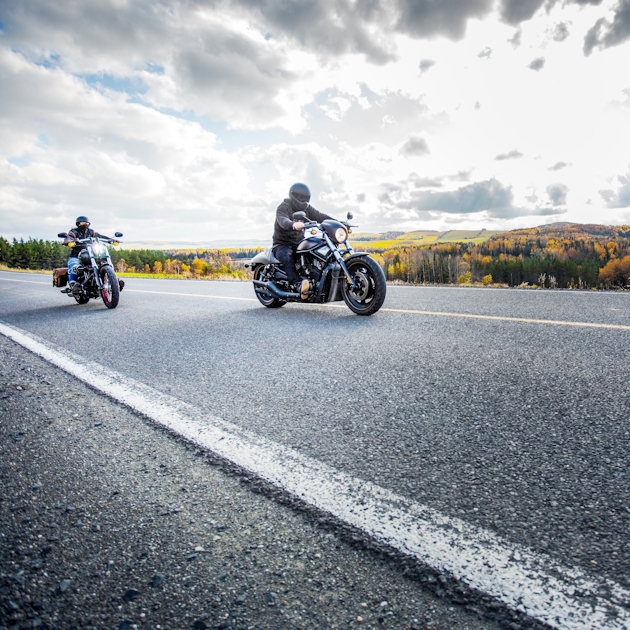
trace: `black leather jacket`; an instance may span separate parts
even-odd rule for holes
[[[76,227],[69,230],[68,234],[68,238],[64,240],[64,245],[70,242],[74,242],[78,239],[83,239],[87,238],[91,236],[105,236],[101,235],[90,228],[82,228]],[[77,244],[76,246],[72,248],[70,255],[72,257],[77,257],[81,250],[85,249],[85,245],[81,244]]]
[[[276,218],[274,226],[273,242],[273,246],[280,245],[285,245],[295,248],[300,241],[304,238],[303,231],[293,229],[293,224],[298,220],[293,218],[294,213],[299,210],[292,206],[290,199],[286,198],[278,207],[276,213]],[[320,222],[333,218],[317,210],[308,204],[305,212],[309,220]]]

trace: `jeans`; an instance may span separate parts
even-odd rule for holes
[[[75,267],[80,264],[78,257],[70,257],[68,260],[68,267],[69,271],[68,282],[75,282],[77,279],[77,275],[75,271]]]
[[[282,263],[282,269],[286,274],[290,285],[294,286],[300,279],[295,268],[295,251],[292,247],[284,245],[276,245],[273,249],[273,251],[278,260]]]

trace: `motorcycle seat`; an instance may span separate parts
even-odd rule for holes
[[[272,248],[269,251],[269,260],[271,264],[280,264],[280,262],[275,255]]]

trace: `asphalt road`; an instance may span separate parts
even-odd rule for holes
[[[343,307],[288,305],[278,310],[264,309],[255,299],[250,284],[129,279],[118,308],[108,312],[99,301],[81,307],[50,286],[50,276],[0,273],[0,319],[251,431],[451,516],[463,519],[571,565],[630,587],[630,482],[628,474],[630,391],[628,386],[630,329],[448,316],[444,313],[630,326],[630,293],[472,289],[389,286],[385,308],[372,318],[359,318]]]

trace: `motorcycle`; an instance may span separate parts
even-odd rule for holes
[[[59,233],[58,237],[67,240],[66,245],[72,247],[81,244],[86,246],[78,254],[79,264],[75,268],[77,280],[72,288],[66,286],[68,282],[68,267],[55,269],[53,273],[53,286],[60,287],[66,287],[61,292],[67,294],[75,299],[78,304],[87,304],[91,298],[102,299],[105,306],[110,309],[116,308],[118,304],[120,295],[125,283],[117,278],[106,244],[118,245],[118,239],[124,235],[117,231],[114,238],[95,236],[82,239],[77,239],[65,233]]]
[[[271,248],[256,255],[246,267],[252,267],[255,294],[262,305],[268,308],[280,308],[288,302],[313,303],[324,303],[343,300],[355,314],[367,316],[374,314],[381,308],[386,296],[386,279],[380,265],[366,253],[354,252],[347,239],[352,227],[349,222],[354,216],[348,212],[346,222],[327,219],[320,223],[307,220],[305,212],[295,212],[293,219],[305,223],[304,238],[298,245],[296,252],[296,270],[299,276],[309,280],[311,289],[305,301],[289,284],[286,275]]]

